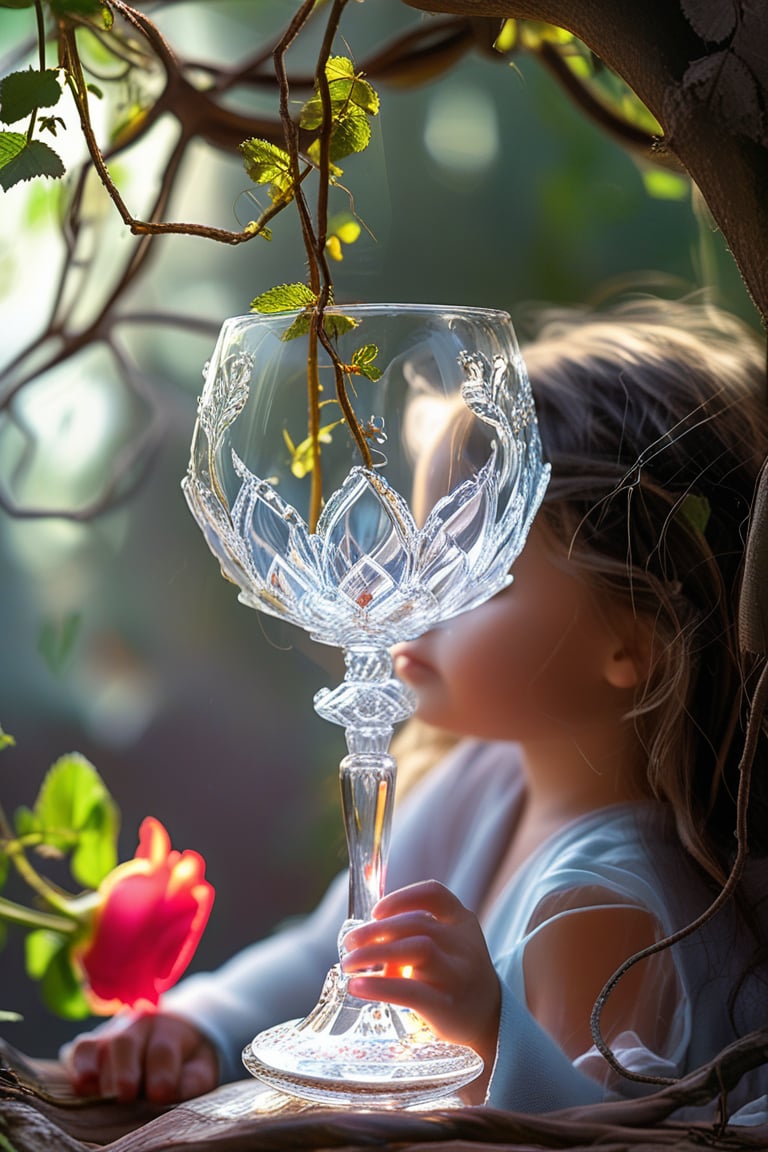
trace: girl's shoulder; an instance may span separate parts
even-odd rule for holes
[[[527,860],[513,878],[502,915],[509,929],[511,910],[515,911],[515,931],[523,936],[545,906],[549,915],[621,905],[648,912],[655,918],[663,932],[672,932],[700,914],[712,897],[680,845],[671,816],[663,806],[652,801],[633,804],[617,804],[580,816],[554,833]]]

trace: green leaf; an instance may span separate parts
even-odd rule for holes
[[[327,334],[332,337],[337,337],[355,329],[359,325],[360,321],[342,314],[333,313],[329,314],[327,312],[324,316],[324,327]]]
[[[35,0],[0,0],[0,7],[12,9],[20,9],[34,6]]]
[[[50,69],[42,71],[31,68],[25,71],[19,71],[9,74],[0,81],[0,120],[10,124],[26,118],[38,108],[51,107],[57,104],[62,94],[58,70]]]
[[[344,57],[334,57],[329,59],[326,66],[326,74],[331,102],[332,120],[344,115],[353,108],[369,115],[377,115],[379,110],[379,97],[371,85],[360,76],[356,75],[352,61]],[[321,95],[318,88],[302,108],[299,120],[301,127],[311,131],[318,128],[323,124],[323,108]]]
[[[72,851],[71,868],[74,878],[85,887],[95,888],[117,864],[117,839],[119,820],[117,808],[99,774],[86,758],[75,752],[59,759],[49,770],[42,784],[34,806],[34,816],[37,828],[45,843],[65,851]]]
[[[15,740],[13,736],[4,732],[0,724],[0,751],[4,750],[5,748],[15,746]]]
[[[28,933],[25,943],[25,965],[28,976],[32,979],[41,979],[57,951],[67,943],[64,937],[47,929],[39,929]]]
[[[354,352],[351,359],[351,363],[358,373],[373,381],[380,379],[382,374],[380,369],[376,366],[374,362],[379,352],[378,346],[374,344],[369,344],[361,347]]]
[[[684,176],[658,168],[649,168],[642,171],[643,184],[648,195],[657,199],[663,199],[684,200],[688,198],[691,189],[690,180]]]
[[[283,432],[284,440],[291,456],[291,471],[294,476],[301,479],[313,470],[315,460],[314,445],[312,438],[308,437],[295,446],[285,428]],[[318,441],[322,444],[332,444],[332,431],[337,427],[345,422],[343,418],[322,427],[318,429]]]
[[[306,150],[306,155],[316,167],[320,167],[321,161],[321,157],[320,140],[315,140]],[[329,157],[329,176],[331,181],[340,177],[343,173],[343,169],[331,162]]]
[[[351,105],[344,115],[334,123],[331,134],[330,147],[330,159],[332,163],[352,154],[364,151],[371,139],[371,127],[366,113]],[[320,140],[315,140],[307,149],[307,155],[317,166],[320,162]]]
[[[337,337],[357,327],[360,321],[340,314],[331,314],[325,313],[323,322],[326,335],[333,337]],[[297,337],[308,333],[311,325],[311,316],[309,312],[304,312],[295,319],[291,325],[283,334],[281,338],[285,343]]]
[[[57,136],[58,126],[65,130],[66,126],[65,121],[60,117],[56,116],[40,116],[37,121],[38,130],[50,132],[53,136]]]
[[[493,44],[493,49],[500,53],[504,53],[512,51],[515,47],[517,42],[517,27],[518,21],[514,18],[506,18],[503,22],[502,26]]]
[[[333,96],[352,77],[352,82],[349,88],[348,99],[361,109],[370,115],[378,115],[380,104],[378,95],[371,85],[363,79],[361,74],[355,74],[352,62],[344,57],[333,57],[328,60],[326,72]]]
[[[27,145],[27,139],[26,134],[16,132],[0,131],[0,169],[21,154]]]
[[[268,290],[256,297],[251,303],[251,311],[271,314],[306,308],[315,304],[317,297],[308,286],[302,283],[294,283],[277,286]]]
[[[331,138],[331,160],[335,161],[353,153],[362,152],[369,144],[371,137],[371,125],[368,116],[362,111],[356,108],[350,108],[349,112],[334,129]]]
[[[82,990],[81,982],[75,969],[68,948],[71,941],[53,932],[42,929],[29,933],[26,938],[26,969],[29,977],[40,981],[43,1000],[48,1008],[60,1016],[70,1019],[81,1019],[92,1014]]]
[[[71,655],[81,624],[81,613],[72,612],[68,614],[59,622],[50,619],[43,622],[38,639],[38,651],[42,656],[51,672],[55,675],[60,675]]]
[[[289,342],[294,339],[309,333],[311,325],[311,314],[307,311],[302,312],[282,334],[281,339],[284,342]]]
[[[351,360],[353,364],[360,368],[372,365],[379,353],[378,345],[372,343],[362,346],[353,353]]]
[[[0,132],[0,185],[5,191],[18,183],[40,177],[60,178],[65,172],[64,166],[58,154],[46,144],[41,141],[28,142],[24,133]]]
[[[246,173],[255,184],[269,184],[270,197],[274,201],[293,198],[293,184],[290,157],[287,151],[268,141],[257,138],[252,138],[243,142],[239,147],[243,155]]]
[[[332,234],[327,237],[326,244],[326,249],[329,256],[334,260],[338,262],[343,261],[343,250],[341,242],[337,235]]]
[[[26,836],[32,833],[36,833],[38,829],[38,822],[33,812],[29,807],[22,805],[17,808],[14,814],[14,823],[17,836],[22,837]]]
[[[707,528],[711,513],[710,503],[706,497],[690,492],[684,496],[675,509],[675,518],[681,521],[692,531],[704,535]]]
[[[349,213],[340,213],[329,219],[329,231],[336,235],[342,243],[347,244],[354,243],[359,237],[362,230],[356,218]]]
[[[369,117],[377,114],[379,110],[379,98],[372,86],[355,72],[353,62],[345,57],[332,57],[326,64],[331,114],[330,161],[334,162],[353,153],[363,151],[370,141],[371,131]],[[323,101],[317,85],[314,94],[302,108],[299,119],[300,126],[310,132],[320,129],[324,121]],[[307,154],[314,164],[320,164],[320,144],[316,139],[307,150]]]

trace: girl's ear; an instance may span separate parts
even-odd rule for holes
[[[637,659],[627,647],[617,647],[610,654],[606,662],[604,673],[607,683],[613,687],[622,690],[634,689],[640,680],[641,674]]]
[[[616,689],[623,690],[634,689],[647,676],[649,669],[651,644],[650,625],[629,613],[624,619],[615,622],[615,632],[614,643],[609,649],[604,668],[605,681]]]

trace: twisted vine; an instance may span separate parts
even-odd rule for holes
[[[162,424],[152,390],[144,376],[129,363],[120,346],[119,333],[126,326],[145,323],[215,334],[215,326],[172,311],[124,312],[126,293],[147,273],[158,236],[183,235],[235,247],[267,234],[270,223],[290,201],[274,200],[242,229],[227,229],[200,222],[172,220],[166,215],[190,146],[199,139],[224,154],[236,155],[243,141],[253,136],[280,145],[286,140],[293,155],[292,186],[302,224],[311,284],[316,289],[318,317],[328,302],[332,283],[327,258],[328,128],[328,87],[321,61],[329,55],[347,0],[332,3],[315,74],[289,74],[285,56],[297,36],[317,16],[312,3],[302,3],[276,44],[259,45],[246,59],[227,67],[177,55],[154,21],[125,0],[106,0],[114,25],[106,30],[94,14],[57,0],[54,26],[46,33],[43,0],[34,0],[40,70],[44,71],[46,38],[54,39],[58,62],[65,71],[89,158],[75,169],[61,227],[65,249],[48,313],[39,332],[0,369],[0,412],[31,443],[16,402],[25,389],[90,346],[100,344],[107,350],[123,387],[150,412],[144,428],[117,461],[109,484],[80,507],[32,506],[0,487],[0,510],[19,519],[51,517],[86,522],[133,495],[162,439]],[[486,58],[506,62],[516,51],[537,55],[550,69],[559,50],[544,39],[518,40],[502,51],[495,47],[501,21],[449,15],[408,29],[359,62],[360,73],[386,86],[415,87],[448,72],[468,51],[479,50]],[[104,292],[92,318],[82,327],[76,322],[72,286],[75,277],[93,271],[92,257],[82,260],[77,248],[88,226],[84,211],[85,188],[90,172],[95,172],[133,241],[113,285]],[[119,83],[137,71],[160,68],[162,89],[141,114],[124,126],[116,140],[105,148],[98,141],[91,117],[90,81],[78,41],[84,29],[97,37],[120,65]],[[157,192],[144,219],[130,209],[110,174],[110,166],[145,139],[164,116],[171,116],[180,130],[163,163]],[[314,229],[302,187],[313,166],[300,161],[308,139],[291,115],[287,92],[310,93],[316,84],[323,104],[325,128],[320,129],[319,187]],[[260,116],[222,104],[222,98],[235,88],[276,92],[280,107],[278,116]],[[356,424],[347,398],[343,371],[317,319],[314,339],[331,354],[339,402],[365,462],[368,445],[363,431]],[[627,145],[647,154],[657,142],[617,114],[613,131],[624,134]],[[31,39],[24,50],[15,51],[0,63],[0,76],[8,73],[35,43]],[[308,399],[310,434],[317,443],[319,421],[316,403]],[[317,509],[321,482],[318,470],[312,504]],[[163,0],[156,8],[172,8],[175,0]],[[570,74],[569,84],[584,84]]]

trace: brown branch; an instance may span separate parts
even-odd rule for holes
[[[665,163],[677,171],[681,171],[681,165],[667,154],[663,148],[663,137],[656,136],[631,123],[612,109],[593,92],[572,70],[557,47],[549,41],[543,39],[532,53],[555,79],[575,105],[603,132],[630,151],[635,152],[656,163]]]
[[[452,18],[425,23],[405,33],[362,62],[361,69],[371,79],[396,87],[410,88],[432,81],[453,67],[476,43],[475,28],[471,20]]]
[[[164,92],[155,103],[137,132],[129,134],[122,146],[111,151],[112,157],[145,134],[164,112],[169,111],[179,120],[186,143],[195,135],[221,146],[226,138],[228,152],[230,143],[235,137],[238,144],[262,125],[262,121],[234,115],[219,108],[186,81],[169,46],[155,25],[141,13],[119,0],[114,0],[114,9],[145,37],[166,74]],[[90,117],[88,94],[72,25],[62,20],[59,29],[60,62],[70,76],[70,85],[89,156],[103,185],[124,223],[134,235],[143,237],[163,235],[184,235],[195,236],[234,246],[248,242],[263,233],[268,224],[284,207],[284,203],[273,204],[245,229],[238,231],[189,222],[165,222],[155,219],[141,220],[131,213],[110,175],[105,156],[97,142]],[[226,123],[226,133],[221,132]]]
[[[111,1140],[108,1147],[115,1152],[237,1152],[253,1149],[262,1152],[317,1152],[334,1148],[350,1152],[373,1148],[395,1152],[467,1150],[481,1152],[530,1152],[531,1148],[610,1152],[647,1152],[659,1148],[690,1152],[707,1147],[738,1152],[767,1148],[768,1127],[729,1127],[721,1131],[706,1121],[676,1122],[671,1118],[679,1108],[706,1107],[724,1088],[728,1091],[768,1056],[768,1032],[746,1037],[673,1087],[639,1099],[570,1108],[538,1115],[510,1112],[484,1107],[435,1108],[420,1110],[365,1111],[309,1108],[287,1101],[278,1109],[259,1112],[259,1086],[247,1082],[225,1085],[209,1096],[204,1109],[191,1102],[166,1110],[142,1100],[126,1106],[114,1100],[74,1098],[63,1069],[53,1062],[31,1061],[5,1044],[1,1046],[0,1093],[5,1130],[18,1152],[41,1152],[47,1150],[82,1152]]]

